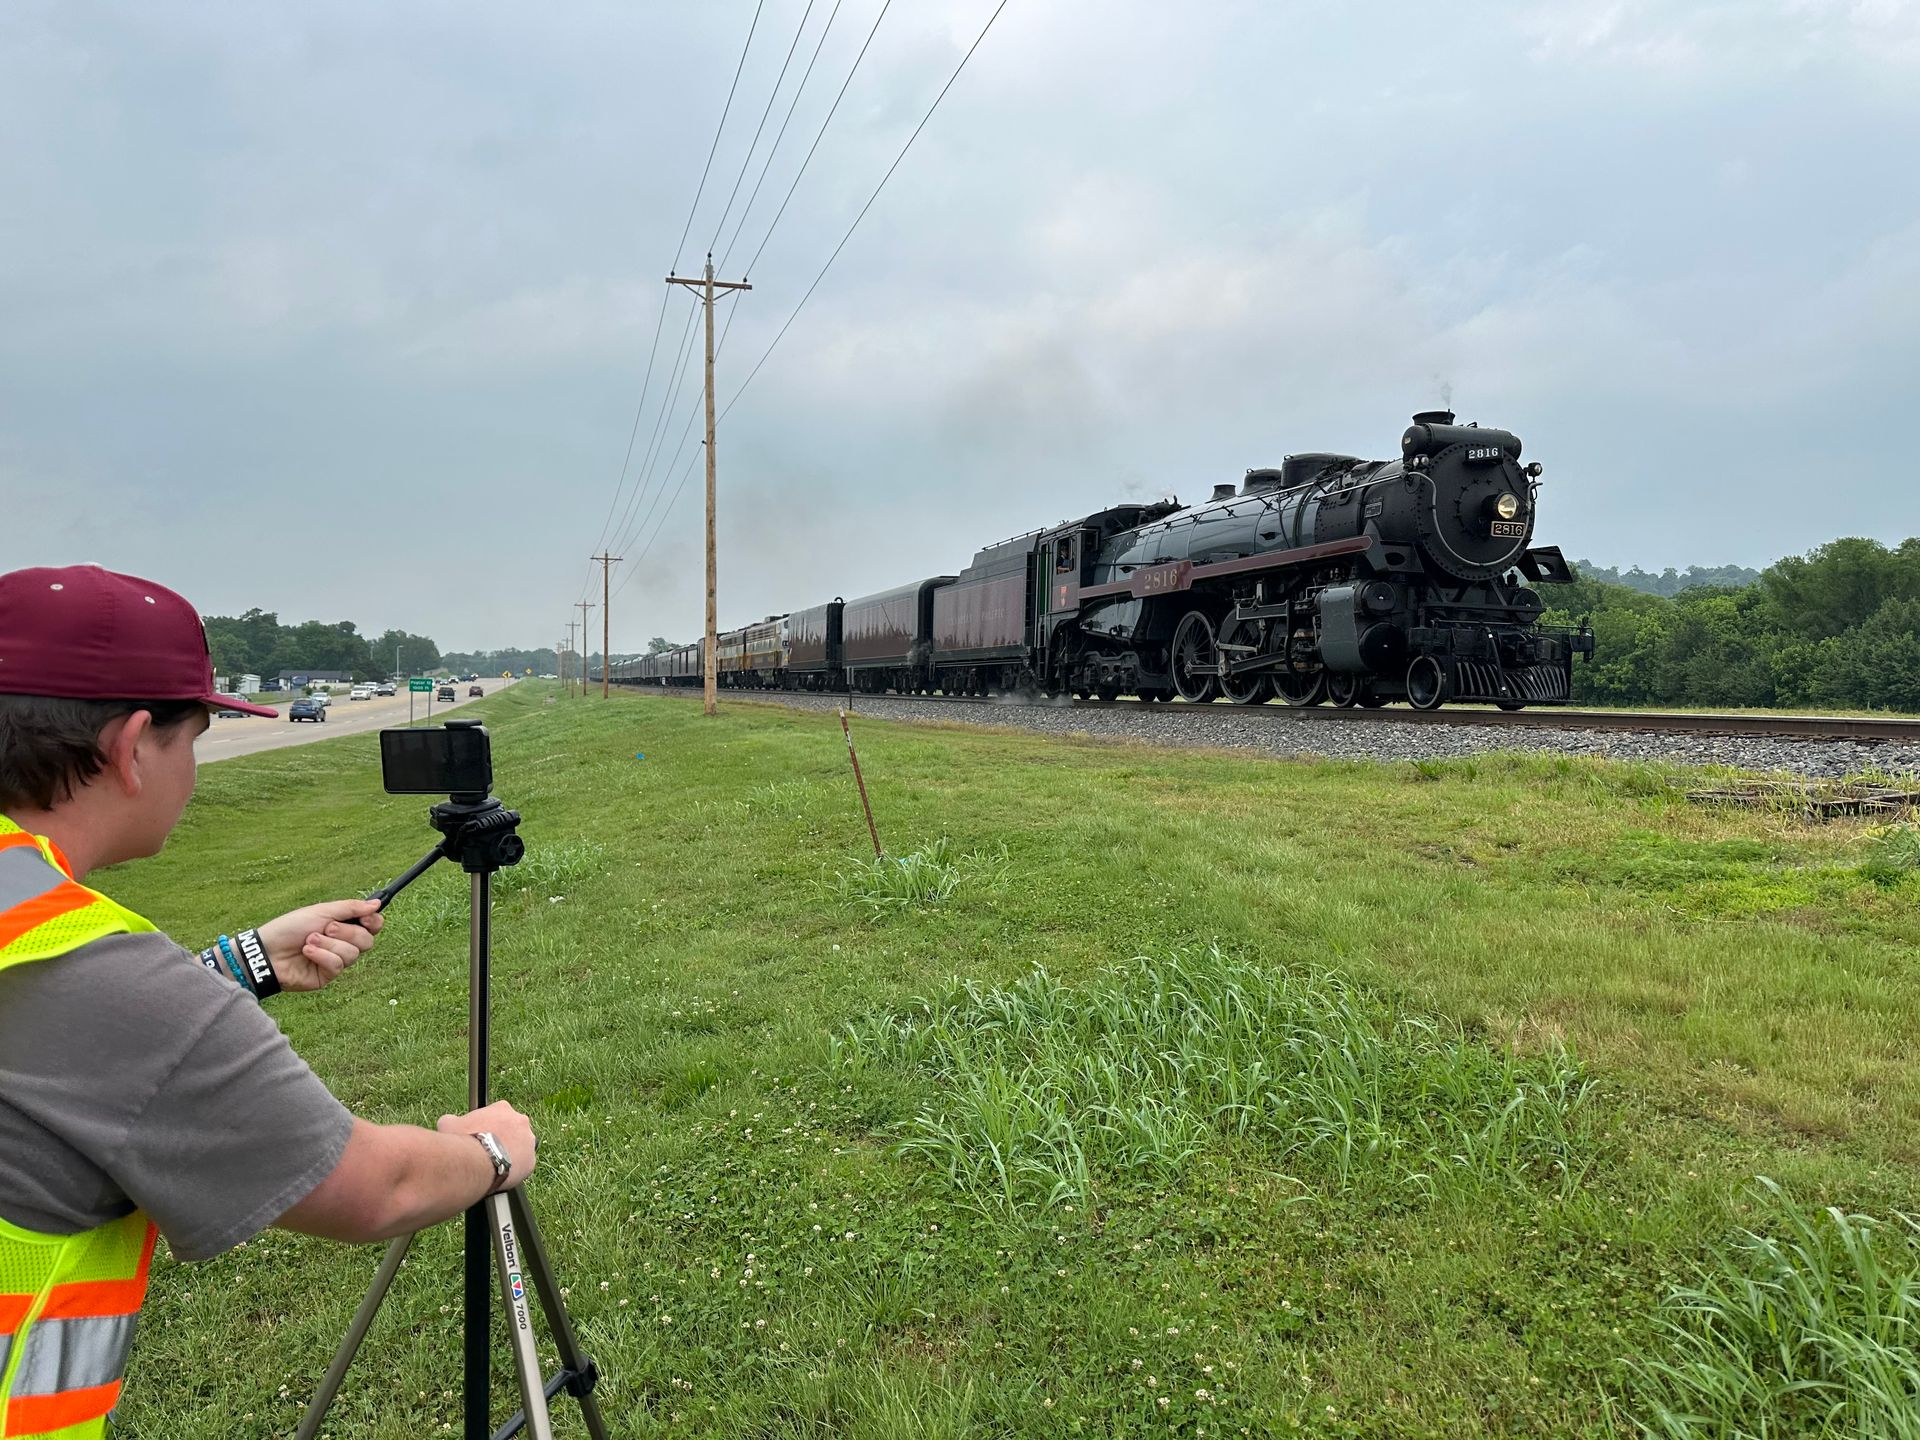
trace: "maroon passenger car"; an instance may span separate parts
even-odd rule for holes
[[[932,685],[931,641],[934,597],[940,587],[953,583],[954,576],[939,576],[844,603],[841,629],[843,662],[851,688],[875,693],[891,689],[905,693],[928,689]]]

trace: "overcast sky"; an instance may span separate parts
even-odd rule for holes
[[[1301,449],[1392,456],[1410,411],[1440,404],[1516,432],[1546,469],[1540,540],[1607,564],[1762,564],[1846,533],[1895,540],[1920,531],[1913,444],[1920,357],[1920,5],[1903,0],[1556,0],[1556,4],[1013,0],[720,433],[722,625],[961,567],[985,543],[1125,498],[1206,490]],[[173,584],[210,614],[247,609],[427,632],[448,648],[549,643],[561,632],[615,498],[656,325],[662,337],[633,455],[615,519],[614,649],[700,628],[698,437],[675,451],[698,396],[697,349],[651,472],[641,467],[692,302],[661,279],[715,247],[735,279],[757,249],[883,1],[766,0],[690,235],[676,252],[756,4],[207,3],[10,0],[0,8],[0,567],[93,560]],[[722,403],[739,389],[998,1],[894,0],[758,263],[719,362]],[[819,57],[753,208],[731,238],[815,44]],[[797,33],[800,42],[749,167],[746,150]]]

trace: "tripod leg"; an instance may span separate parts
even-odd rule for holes
[[[397,1237],[391,1242],[371,1284],[360,1304],[327,1371],[306,1410],[296,1434],[296,1440],[314,1440],[354,1358],[413,1240],[413,1234]]]
[[[474,1205],[463,1216],[463,1431],[465,1440],[489,1440],[491,1433],[490,1404],[491,1380],[490,1362],[492,1265],[490,1259],[489,1218],[482,1203]]]
[[[592,1375],[591,1360],[582,1351],[559,1291],[552,1266],[522,1187],[507,1192],[510,1209],[517,1221],[527,1267],[532,1276],[557,1347],[560,1366],[579,1375]],[[594,1393],[590,1389],[579,1395],[582,1411],[592,1440],[608,1440],[608,1433]]]
[[[544,1380],[535,1341],[516,1226],[505,1194],[495,1194],[484,1201],[491,1227],[515,1369],[519,1385],[527,1432],[535,1440],[553,1440],[544,1391]]]

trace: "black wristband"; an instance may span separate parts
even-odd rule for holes
[[[228,976],[228,972],[221,958],[216,944],[200,951],[198,957],[204,967],[214,974],[223,977]]]
[[[245,930],[234,937],[249,976],[252,990],[262,1000],[280,992],[282,987],[269,961],[265,947],[256,930]]]

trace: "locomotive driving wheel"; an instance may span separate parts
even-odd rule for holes
[[[1451,692],[1451,677],[1447,668],[1438,658],[1430,655],[1416,656],[1409,665],[1405,682],[1409,703],[1418,710],[1435,710],[1445,703]]]
[[[1327,697],[1327,677],[1324,671],[1318,670],[1307,672],[1284,667],[1273,672],[1271,679],[1273,688],[1282,701],[1292,707],[1307,707],[1322,703]]]
[[[1231,702],[1238,705],[1264,704],[1271,693],[1267,672],[1260,671],[1231,674],[1227,668],[1232,661],[1260,653],[1263,648],[1266,627],[1256,622],[1237,618],[1230,614],[1222,623],[1217,636],[1217,647],[1221,672],[1218,678],[1219,691]]]
[[[1351,673],[1334,673],[1327,677],[1327,698],[1337,708],[1352,708],[1359,703],[1362,690],[1362,677]]]
[[[1170,665],[1176,691],[1181,698],[1193,703],[1212,701],[1216,692],[1218,652],[1214,627],[1205,614],[1195,609],[1183,616],[1176,629],[1171,648]]]
[[[1328,673],[1320,661],[1315,637],[1311,629],[1301,628],[1293,631],[1289,639],[1286,662],[1271,672],[1270,681],[1273,690],[1284,703],[1295,708],[1321,704],[1328,696]]]

